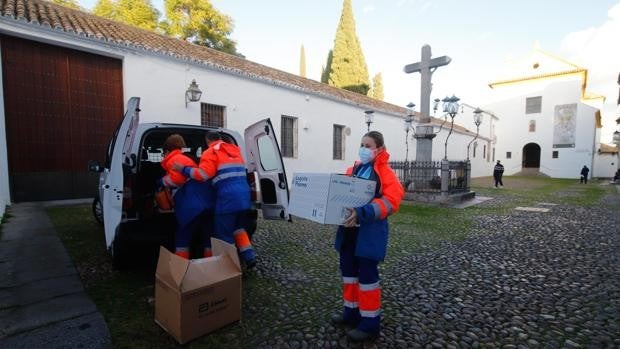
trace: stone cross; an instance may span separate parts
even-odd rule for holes
[[[431,59],[431,47],[427,44],[421,48],[421,61],[419,62],[407,65],[404,68],[405,73],[410,73],[419,72],[421,75],[421,92],[420,99],[422,119],[421,122],[426,123],[430,123],[430,96],[432,88],[431,80],[432,74],[436,69],[438,67],[447,65],[451,62],[451,58],[447,56],[436,57]]]
[[[437,57],[431,59],[431,47],[427,44],[421,48],[421,61],[419,62],[407,65],[404,68],[405,73],[410,73],[419,72],[421,75],[421,96],[420,94],[421,114],[420,124],[416,128],[416,161],[432,161],[432,140],[435,136],[432,125],[429,125],[431,121],[430,112],[430,96],[432,88],[431,80],[432,74],[438,67],[448,65],[452,60],[447,56]]]

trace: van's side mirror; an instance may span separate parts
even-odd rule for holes
[[[88,168],[90,172],[96,172],[98,173],[103,171],[103,167],[99,162],[94,160],[90,160],[88,163]]]

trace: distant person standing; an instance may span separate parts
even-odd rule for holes
[[[584,165],[582,169],[580,175],[581,173],[580,183],[585,183],[586,185],[588,181],[588,177],[589,171],[590,171],[588,167]]]
[[[504,167],[500,162],[500,160],[496,160],[498,161],[494,167],[493,175],[495,182],[495,188],[498,188],[498,185],[503,188],[502,175],[503,177]]]

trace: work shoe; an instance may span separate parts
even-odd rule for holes
[[[249,270],[255,267],[257,263],[257,258],[255,258],[245,261],[245,265],[247,270]]]
[[[336,326],[345,326],[354,327],[358,324],[354,324],[353,321],[347,320],[344,318],[342,314],[334,314],[331,318],[331,323]]]
[[[363,341],[376,339],[378,336],[378,332],[377,334],[373,334],[362,331],[356,328],[347,332],[347,335],[350,340],[354,342],[361,342]]]

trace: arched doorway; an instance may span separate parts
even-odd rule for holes
[[[535,143],[527,143],[523,148],[523,155],[522,166],[525,168],[540,168],[540,159],[541,149],[539,145]]]

